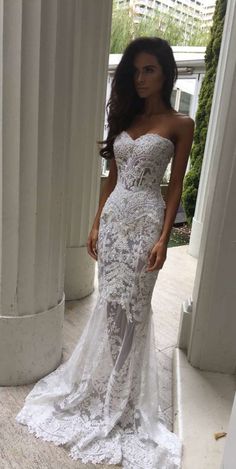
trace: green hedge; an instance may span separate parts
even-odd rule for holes
[[[198,107],[195,120],[195,128],[193,144],[190,154],[190,169],[185,176],[183,185],[182,202],[185,210],[188,223],[191,224],[195,209],[198,189],[205,146],[208,125],[211,109],[213,95],[218,62],[225,16],[227,0],[217,0],[213,18],[213,22],[210,33],[210,40],[205,53],[205,61],[206,67],[205,74],[200,91]]]

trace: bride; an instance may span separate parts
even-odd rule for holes
[[[98,262],[98,298],[87,324],[70,358],[51,373],[38,381],[26,398],[24,405],[16,417],[17,422],[27,426],[29,431],[37,437],[66,447],[71,457],[84,463],[103,464],[118,464],[127,469],[180,469],[183,445],[177,435],[168,430],[160,405],[157,360],[155,352],[151,299],[158,273],[165,262],[169,237],[176,215],[182,192],[182,184],[193,139],[194,121],[189,117],[174,110],[170,100],[174,84],[177,78],[177,69],[172,50],[168,42],[158,37],[141,37],[129,43],[115,72],[110,99],[108,103],[108,135],[99,153],[110,161],[110,171],[87,242],[88,254]],[[172,159],[171,172],[166,203],[162,197],[160,187],[165,170]]]

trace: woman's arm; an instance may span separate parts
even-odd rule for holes
[[[117,166],[114,157],[110,162],[110,170],[99,201],[99,205],[92,227],[88,237],[87,244],[87,251],[90,256],[95,260],[97,260],[97,243],[99,230],[100,216],[104,205],[107,199],[110,194],[114,189],[116,185],[117,179]]]
[[[167,247],[170,235],[176,216],[181,198],[183,185],[183,181],[191,148],[193,139],[195,121],[191,118],[187,117],[181,120],[181,123],[176,130],[177,136],[177,141],[175,147],[175,154],[172,162],[171,173],[166,200],[166,204],[165,215],[161,234],[159,239],[153,248],[149,256],[148,271],[151,271],[162,268],[166,258]]]

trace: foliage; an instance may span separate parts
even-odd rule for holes
[[[112,23],[111,35],[110,48],[110,53],[122,53],[126,46],[134,37],[133,25],[134,25],[132,17],[129,14],[129,8],[119,9],[115,7],[113,8]]]
[[[189,244],[191,230],[187,223],[183,223],[183,224],[174,225],[171,231],[170,236],[168,243],[168,248],[171,247]]]
[[[197,45],[201,46],[205,46],[209,39],[209,31],[202,31],[201,22],[200,20],[196,20],[193,28],[193,33],[186,38],[182,27],[179,21],[170,14],[156,9],[155,13],[151,16],[144,16],[137,21],[135,18],[134,12],[128,6],[120,8],[114,0],[113,5],[112,26],[110,48],[110,53],[122,53],[126,46],[134,38],[142,36],[159,36],[165,39],[173,46],[189,45],[193,46]]]
[[[202,30],[202,25],[200,20],[195,20],[194,25],[193,32],[191,36],[189,36],[187,43],[185,41],[185,45],[192,46],[205,46],[209,43],[210,37],[210,30],[208,29]]]
[[[182,199],[188,222],[191,223],[195,208],[199,183],[207,133],[207,129],[210,116],[213,95],[219,55],[223,29],[227,0],[217,0],[213,20],[213,24],[210,33],[210,40],[206,48],[205,57],[206,70],[199,96],[199,103],[197,113],[196,112],[194,139],[190,155],[190,169],[184,179]]]
[[[136,23],[134,29],[135,37],[150,35],[151,36],[159,36],[165,39],[172,45],[176,44],[177,45],[183,42],[184,38],[183,30],[180,25],[175,21],[177,20],[168,14],[161,13],[157,10],[153,16],[149,17],[143,17],[140,22]]]

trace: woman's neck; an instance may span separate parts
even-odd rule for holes
[[[143,115],[148,118],[157,115],[166,114],[172,111],[168,108],[160,96],[152,96],[150,97],[145,99]]]

